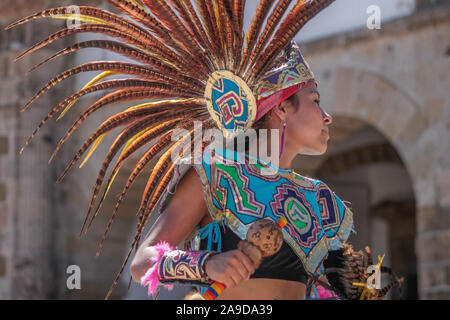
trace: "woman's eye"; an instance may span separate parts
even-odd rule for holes
[[[315,100],[313,101],[320,105],[320,100],[316,100],[318,99]]]

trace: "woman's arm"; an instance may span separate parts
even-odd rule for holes
[[[131,264],[131,273],[134,281],[140,282],[140,279],[151,266],[152,264],[149,259],[157,254],[153,247],[151,247],[162,241],[169,243],[173,247],[180,245],[208,213],[203,197],[203,193],[200,181],[196,176],[195,170],[191,169],[179,183],[176,190],[164,212],[158,218],[152,227],[144,241],[139,247]]]
[[[152,227],[143,243],[139,247],[131,264],[131,273],[134,281],[140,283],[140,279],[152,265],[150,258],[157,255],[157,253],[153,246],[162,241],[164,241],[175,247],[181,244],[192,232],[200,223],[203,219],[209,215],[203,195],[202,185],[195,171],[192,168],[179,183],[175,192],[165,210],[160,216]],[[233,287],[247,279],[254,273],[255,269],[251,260],[239,250],[233,250],[212,256],[208,258],[205,268],[207,274],[210,279],[224,283],[228,287]]]

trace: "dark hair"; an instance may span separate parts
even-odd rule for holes
[[[293,95],[286,99],[285,101],[289,102],[294,108],[296,112],[298,109],[299,100],[297,94],[293,94]]]
[[[289,102],[294,108],[296,112],[298,109],[299,100],[297,94],[293,94],[288,98],[284,101]],[[270,111],[269,111],[261,118],[253,124],[253,128],[257,130],[261,128],[264,122],[265,122]]]

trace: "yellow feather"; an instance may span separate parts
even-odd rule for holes
[[[89,152],[79,167],[81,169],[101,142],[108,133],[107,131],[106,133],[105,133],[98,137],[91,147]]]
[[[225,46],[225,40],[223,34],[224,25],[223,27],[221,23],[221,17],[220,19],[222,13],[219,10],[219,6],[216,0],[214,8],[216,21],[217,21],[217,26],[219,30],[221,44],[223,48],[224,44]]]
[[[200,100],[195,98],[191,98],[187,99],[180,99],[164,100],[153,102],[146,103],[134,106],[127,109],[124,111],[130,111],[146,107],[163,103],[171,102],[175,103],[176,102],[182,103],[191,101]],[[89,152],[81,164],[80,168],[84,166],[84,165],[101,142],[108,133],[108,132],[100,136],[96,140],[91,147]],[[141,131],[135,135],[129,140],[128,140],[119,157],[124,153],[133,142],[149,130],[155,126],[151,126]],[[102,73],[105,74],[106,72]],[[97,76],[100,77],[101,75]],[[109,190],[109,185],[108,188]]]
[[[368,286],[364,283],[354,282],[351,284],[354,286],[366,287]]]
[[[161,104],[183,103],[193,102],[202,103],[204,98],[189,98],[183,99],[179,98],[181,99],[170,99],[160,100],[152,102],[150,102],[134,106],[127,109],[126,110],[126,111],[130,111]]]
[[[385,256],[385,255],[384,253],[382,257],[378,256],[378,259],[377,268],[380,269],[382,262]]]
[[[129,146],[136,140],[148,131],[154,127],[155,126],[151,126],[139,132],[127,141],[118,159],[120,159],[122,155],[126,152]],[[120,169],[120,166],[114,174],[111,180],[106,189],[105,196],[108,194],[109,190],[117,175]],[[96,212],[95,212],[94,216],[95,218],[98,214],[100,210],[100,206]]]
[[[111,76],[118,74],[118,73],[110,71],[106,71],[98,75],[86,84],[82,89],[83,90],[90,86],[91,85],[95,84],[105,78]],[[65,109],[62,111],[60,115],[57,119],[57,121],[61,119],[68,111],[78,100],[79,99],[75,99],[67,105]]]
[[[109,185],[108,184],[105,194],[105,198],[106,196],[107,195],[112,184],[119,171],[119,169],[118,169],[113,176]],[[95,211],[94,217],[97,217],[100,211],[101,207],[100,206],[96,212]]]
[[[106,21],[102,19],[97,18],[84,15],[76,14],[58,14],[60,15],[55,15],[51,16],[52,18],[57,19],[70,20],[70,19],[82,22],[84,22],[96,24],[113,25],[113,24]]]
[[[141,136],[151,129],[155,127],[153,126],[149,126],[151,127],[146,128],[138,133],[128,140],[123,149],[119,157],[119,159],[121,155],[122,156],[123,153],[125,153],[129,146]]]

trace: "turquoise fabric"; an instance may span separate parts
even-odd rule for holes
[[[217,243],[217,252],[221,252],[222,244],[220,225],[221,222],[217,221],[213,221],[215,222],[210,223],[203,228],[198,228],[198,232],[200,237],[200,239],[208,239],[206,251],[211,251],[212,249],[212,243]]]

